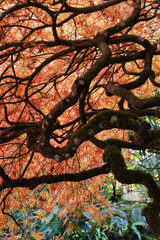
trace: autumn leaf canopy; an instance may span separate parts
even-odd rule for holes
[[[84,206],[86,201],[97,194],[101,202],[106,204],[103,196],[99,192],[98,186],[108,174],[112,173],[119,182],[129,184],[137,183],[145,185],[152,200],[143,211],[151,228],[156,236],[160,236],[159,226],[160,222],[160,189],[152,176],[148,173],[138,170],[128,170],[126,163],[130,159],[131,151],[151,149],[160,151],[160,129],[154,130],[147,120],[147,116],[154,116],[158,122],[160,115],[160,99],[159,95],[160,79],[160,4],[158,0],[135,0],[131,1],[117,0],[91,0],[87,1],[75,0],[0,0],[0,175],[1,209],[0,220],[3,226],[5,222],[4,215],[9,216],[8,209],[24,209],[22,202],[26,201],[29,206],[40,205],[47,200],[48,204],[43,210],[50,211],[55,203],[63,200],[69,203],[73,211],[79,206]],[[41,186],[47,186],[47,190]]]

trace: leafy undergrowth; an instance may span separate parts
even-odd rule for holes
[[[153,234],[147,226],[145,220],[139,221],[135,221],[133,215],[133,210],[140,209],[141,205],[128,206],[120,209],[118,202],[114,214],[110,218],[104,219],[103,223],[100,227],[96,221],[92,219],[90,214],[78,211],[78,216],[76,212],[75,216],[70,217],[69,221],[65,221],[67,215],[63,218],[60,219],[58,216],[59,208],[55,207],[51,213],[42,218],[37,218],[38,210],[36,209],[28,210],[28,213],[24,215],[19,212],[13,214],[14,218],[19,222],[25,227],[25,235],[21,228],[14,239],[41,240],[63,240],[61,239],[68,240],[118,240],[122,239],[125,240],[154,240]],[[0,235],[0,239],[7,239],[5,240],[13,239],[14,232],[9,229],[3,229]],[[34,224],[26,226],[24,226],[25,219],[29,217],[33,219]],[[101,209],[102,212],[107,210]]]

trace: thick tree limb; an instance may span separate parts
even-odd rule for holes
[[[157,143],[156,149],[160,149],[159,141],[157,136],[156,143],[152,141],[151,137],[148,131],[151,126],[147,123],[139,119],[134,115],[117,111],[110,110],[106,110],[99,113],[94,117],[90,120],[83,126],[72,134],[68,142],[65,147],[59,148],[54,148],[49,142],[42,146],[42,145],[38,143],[34,132],[30,132],[28,135],[28,149],[41,153],[45,157],[52,159],[54,159],[59,162],[69,158],[73,157],[77,150],[80,145],[84,142],[91,139],[95,135],[101,131],[110,129],[115,128],[131,130],[136,133],[135,138],[136,136],[135,142],[143,148],[143,143],[145,146],[145,148],[151,148],[153,143],[155,149],[155,146]],[[139,141],[138,137],[139,135]]]
[[[89,70],[76,80],[73,84],[71,88],[71,92],[67,97],[62,100],[47,114],[42,123],[42,132],[41,147],[42,147],[48,143],[51,132],[53,128],[53,125],[56,121],[57,117],[58,117],[68,108],[72,106],[76,103],[80,96],[83,90],[94,78],[107,64],[109,61],[111,57],[111,52],[108,46],[105,41],[104,37],[100,37],[97,44],[102,52],[102,54],[98,60],[89,68]]]
[[[130,91],[120,86],[115,85],[112,83],[107,83],[109,84],[105,84],[99,85],[104,88],[106,92],[106,94],[110,93],[110,94],[118,96],[125,100],[135,109],[145,109],[154,107],[159,106],[160,106],[160,97],[154,97],[142,99],[140,99],[137,97]]]
[[[28,178],[30,179],[25,178],[13,179],[12,180],[0,185],[0,191],[5,190],[3,189],[10,188],[23,187],[28,188],[32,190],[38,186],[38,185],[46,183],[46,184],[50,184],[59,182],[66,181],[77,182],[92,178],[101,174],[108,174],[110,171],[110,166],[107,164],[103,165],[103,166],[88,170],[80,172],[80,173],[67,174],[51,175],[45,175],[38,177]]]
[[[153,200],[153,202],[148,204],[143,210],[143,213],[147,219],[148,222],[156,237],[160,237],[160,219],[159,215],[160,211],[160,189],[151,174],[140,170],[128,170],[123,157],[121,153],[120,148],[117,146],[115,141],[109,140],[107,145],[104,151],[103,158],[104,162],[108,163],[111,167],[111,171],[114,175],[117,180],[122,183],[133,184],[143,184],[148,190],[148,194]]]

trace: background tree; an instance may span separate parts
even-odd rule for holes
[[[13,217],[10,213],[11,209],[26,211],[27,206],[43,206],[43,211],[50,211],[55,203],[60,204],[62,199],[68,203],[61,212],[61,216],[68,210],[69,214],[73,213],[75,209],[83,207],[99,217],[94,204],[98,201],[109,206],[104,197],[100,194],[98,186],[104,179],[100,177],[92,180],[93,177],[112,172],[118,181],[129,184],[137,183],[145,185],[148,189],[149,196],[153,199],[143,211],[151,228],[157,237],[160,235],[160,216],[160,190],[153,177],[148,173],[137,170],[128,170],[120,149],[135,149],[139,150],[152,149],[160,150],[160,129],[152,130],[149,123],[141,120],[140,116],[154,116],[158,119],[160,115],[160,110],[156,107],[160,106],[160,97],[153,94],[159,87],[160,72],[159,27],[159,1],[141,0],[125,1],[121,0],[97,1],[43,0],[1,0],[0,13],[0,52],[0,141],[0,180],[1,202],[0,229],[4,226],[7,216]],[[129,151],[125,151],[124,156],[129,159]],[[128,138],[128,130],[132,132],[132,136]],[[90,204],[86,203],[90,198]]]

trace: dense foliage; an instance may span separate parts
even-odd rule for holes
[[[0,190],[1,194],[0,199],[1,208],[0,217],[0,231],[5,227],[18,232],[20,227],[25,238],[25,227],[33,221],[29,218],[25,218],[23,223],[14,217],[16,213],[25,214],[28,209],[37,208],[37,217],[44,217],[45,213],[52,212],[53,207],[56,203],[60,209],[58,217],[66,216],[64,224],[69,220],[71,215],[76,214],[76,209],[87,211],[100,223],[103,218],[109,216],[112,211],[112,207],[101,192],[99,187],[111,172],[118,181],[128,184],[142,184],[148,189],[148,193],[152,200],[143,210],[149,225],[156,237],[160,236],[160,189],[151,174],[138,169],[134,170],[127,169],[126,162],[130,160],[130,150],[160,150],[160,129],[153,130],[150,123],[144,117],[155,116],[157,123],[160,116],[160,97],[156,94],[160,85],[160,33],[159,29],[160,7],[159,0],[111,0],[107,1],[96,0],[0,0]],[[101,205],[108,210],[103,213],[99,210]],[[71,221],[67,228],[72,230],[74,226]],[[41,236],[35,232],[35,239]]]

